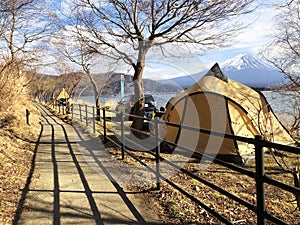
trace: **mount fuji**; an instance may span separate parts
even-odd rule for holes
[[[221,69],[228,77],[239,82],[247,85],[253,87],[264,88],[262,87],[269,88],[274,86],[283,84],[284,76],[278,71],[274,68],[262,61],[257,59],[251,55],[245,54],[240,54],[220,64]]]
[[[271,88],[283,84],[284,80],[284,76],[274,68],[262,61],[248,54],[240,54],[223,62],[219,64],[224,74],[230,78],[251,87],[256,88]],[[202,71],[202,72],[188,76],[184,76],[170,79],[170,81],[179,85],[184,88],[186,88],[192,85],[204,75],[208,71]]]
[[[272,70],[273,68],[265,63],[261,61],[260,61],[254,57],[245,53],[244,54],[240,54],[232,58],[228,59],[224,62],[220,64],[221,67],[229,71],[235,71],[252,68],[253,69],[257,69]]]

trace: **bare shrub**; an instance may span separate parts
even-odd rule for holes
[[[0,66],[0,112],[1,114],[9,112],[9,111],[11,107],[18,98],[25,90],[26,85],[27,81],[26,71],[21,67],[23,67],[21,63],[17,61],[5,61],[7,62],[3,62]]]

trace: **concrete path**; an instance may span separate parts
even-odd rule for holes
[[[43,116],[42,129],[39,141],[36,146],[36,151],[30,177],[23,192],[23,199],[20,204],[14,224],[28,224],[32,225],[39,224],[52,224],[56,225],[63,224],[143,224],[159,224],[157,217],[150,212],[132,193],[125,192],[121,185],[117,182],[109,171],[115,168],[107,168],[102,160],[108,160],[105,154],[101,159],[101,153],[97,156],[91,152],[86,143],[86,149],[82,151],[82,145],[79,151],[78,140],[79,133],[74,130],[72,126],[66,124],[58,119],[42,106],[38,106]]]

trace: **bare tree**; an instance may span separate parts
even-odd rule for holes
[[[289,130],[296,133],[299,137],[300,121],[300,78],[299,74],[300,70],[300,21],[300,0],[288,0],[283,4],[279,5],[278,8],[280,11],[276,17],[277,25],[277,32],[275,33],[272,41],[261,53],[263,57],[277,68],[289,81],[284,88],[290,92],[286,92],[293,101],[293,103],[289,102],[289,106],[293,106],[292,118],[294,119]],[[299,175],[299,161],[297,166],[293,168],[288,168],[293,175],[295,187],[299,187],[300,176]],[[295,210],[300,208],[300,196],[295,193],[295,199],[297,206]]]
[[[1,51],[0,60],[0,88],[1,102],[13,101],[28,83],[28,79],[25,75],[28,70],[39,61],[37,54],[45,47],[45,43],[41,43],[45,38],[50,36],[52,29],[52,22],[49,18],[49,11],[45,10],[42,0],[8,0],[0,2],[0,47]]]
[[[81,79],[85,80],[85,79],[89,80],[88,84],[81,90],[83,92],[90,87],[92,88],[94,95],[94,100],[95,102],[97,119],[101,118],[100,117],[100,108],[101,106],[100,101],[100,97],[105,88],[111,81],[111,75],[112,75],[111,71],[101,71],[101,73],[95,74],[92,73],[93,67],[98,66],[97,63],[98,60],[96,52],[90,51],[90,50],[83,40],[81,31],[78,26],[70,31],[66,32],[66,36],[64,38],[60,38],[53,40],[54,45],[55,43],[56,48],[60,54],[71,62],[80,67],[83,72],[83,74],[78,81],[76,85],[78,85]],[[79,95],[83,94],[80,91]]]
[[[37,52],[46,47],[46,40],[53,32],[55,28],[54,23],[54,18],[50,10],[46,8],[46,2],[43,0],[9,0],[0,2],[0,8],[2,12],[0,20],[1,30],[1,47],[2,53],[1,57],[8,58],[12,61],[16,59],[16,58],[21,59],[25,62],[33,62],[37,61]]]
[[[279,6],[277,6],[280,11],[276,17],[277,25],[276,33],[274,34],[272,42],[263,50],[261,54],[266,60],[272,64],[286,77],[289,82],[284,85],[286,90],[289,90],[288,94],[294,99],[295,106],[293,116],[292,116],[294,120],[291,125],[290,131],[294,132],[300,129],[300,113],[299,109],[300,99],[300,49],[300,0],[289,0]]]
[[[161,1],[149,0],[129,0],[121,1],[113,0],[101,1],[77,0],[74,4],[72,10],[74,19],[80,27],[85,43],[91,51],[101,55],[108,56],[115,60],[122,60],[132,67],[134,71],[134,86],[135,98],[134,115],[144,116],[144,96],[143,91],[142,78],[145,66],[145,61],[147,54],[152,46],[161,46],[167,43],[188,44],[186,43],[195,44],[200,48],[204,49],[220,47],[227,45],[241,28],[241,24],[232,20],[240,15],[248,13],[253,10],[252,6],[253,0],[217,0],[213,1],[181,0],[165,0]],[[134,118],[132,126],[136,129],[141,130],[143,126],[142,120]]]
[[[79,71],[76,71],[76,67],[75,69],[69,62],[65,60],[65,58],[60,56],[56,54],[56,61],[53,66],[52,64],[53,69],[55,69],[55,74],[59,74],[60,75],[58,81],[59,83],[60,81],[60,86],[55,88],[59,89],[59,92],[62,88],[66,88],[65,89],[70,96],[73,96],[76,90],[83,76],[83,73]]]

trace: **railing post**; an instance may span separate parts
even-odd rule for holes
[[[106,107],[102,108],[103,112],[103,122],[104,136],[104,142],[105,144],[107,140],[106,135],[107,135],[106,132],[106,117],[105,112],[105,108]]]
[[[124,130],[124,115],[122,111],[121,112],[121,136],[122,148],[121,146],[122,154],[122,160],[124,160],[125,156],[125,145],[124,141],[125,143]]]
[[[95,121],[95,106],[93,106],[93,132],[95,133],[96,132]]]
[[[88,127],[88,107],[89,106],[85,105],[85,113],[86,123],[86,127]]]
[[[74,104],[72,104],[71,107],[71,118],[73,124],[74,114]]]
[[[157,116],[154,120],[155,124],[155,136],[156,152],[155,156],[156,160],[156,182],[157,190],[160,190],[161,186],[160,181],[160,150],[159,133],[158,124],[158,120]]]
[[[29,119],[30,113],[30,112],[27,108],[26,110],[26,124],[29,125],[30,125]]]
[[[266,211],[265,204],[265,200],[264,179],[265,174],[264,165],[264,154],[262,142],[264,140],[264,136],[260,135],[256,135],[255,138],[255,157],[256,171],[255,175],[256,183],[256,191],[257,217],[257,224],[261,225],[265,225],[266,221],[264,217],[265,209]]]
[[[82,123],[82,115],[81,108],[81,104],[79,104],[79,109],[80,119],[80,123]]]

